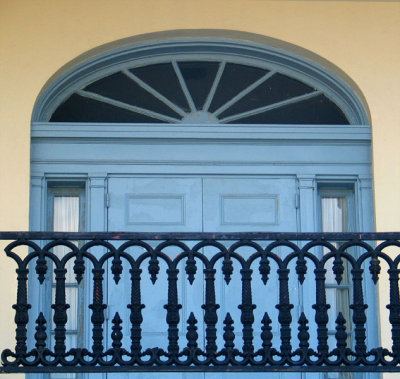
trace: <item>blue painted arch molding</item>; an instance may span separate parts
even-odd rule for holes
[[[370,125],[370,119],[366,101],[357,85],[339,68],[321,57],[303,48],[278,40],[254,34],[234,31],[216,30],[179,30],[175,31],[153,33],[129,38],[110,43],[91,50],[68,63],[52,76],[45,85],[37,100],[32,117],[32,122],[48,122],[55,109],[77,89],[87,83],[92,82],[132,63],[139,64],[152,64],[171,56],[193,60],[210,56],[259,67],[268,67],[301,81],[320,90],[341,109],[351,125]]]

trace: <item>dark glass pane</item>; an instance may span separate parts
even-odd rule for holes
[[[349,124],[348,120],[338,106],[335,104],[324,95],[319,95],[315,97],[301,102],[292,104],[256,115],[231,122],[233,124],[318,124],[345,125]]]
[[[123,109],[101,102],[74,94],[59,106],[50,119],[51,122],[82,122],[125,123],[162,123],[162,121]]]
[[[164,63],[160,64],[156,64],[132,69],[130,71],[159,92],[171,101],[180,107],[185,111],[190,112],[190,110],[183,92],[181,88],[177,77],[171,63]]]
[[[219,117],[221,119],[225,117],[261,107],[298,96],[314,91],[313,88],[297,80],[281,74],[276,74],[261,84],[248,94],[221,114]]]
[[[121,72],[118,72],[96,81],[85,87],[85,90],[91,92],[135,106],[153,111],[176,118],[181,119],[181,117],[169,107],[155,97]]]
[[[219,84],[210,107],[210,112],[214,112],[228,101],[257,80],[268,72],[268,70],[243,65],[228,63],[226,65]]]
[[[217,62],[181,62],[178,64],[185,82],[193,100],[197,110],[202,110],[206,99],[209,93],[213,83],[219,66]]]

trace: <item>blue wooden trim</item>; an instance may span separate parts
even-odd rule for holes
[[[188,124],[184,125],[174,124],[126,124],[104,123],[60,123],[34,122],[32,126],[31,138],[33,142],[40,139],[48,139],[75,140],[80,139],[105,140],[110,143],[119,140],[125,141],[139,139],[164,140],[170,138],[176,140],[186,140],[190,139],[201,140],[237,140],[243,142],[247,140],[266,141],[270,140],[299,141],[304,140],[317,141],[371,141],[371,131],[368,126],[358,125],[347,126],[329,125],[246,125],[238,124],[232,125]]]

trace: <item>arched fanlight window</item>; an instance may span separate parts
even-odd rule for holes
[[[270,124],[348,124],[349,122],[341,109],[320,90],[292,77],[275,70],[230,62],[225,60],[213,61],[198,60],[194,61],[180,61],[170,60],[160,63],[128,68],[124,68],[76,89],[52,114],[50,121],[57,122],[104,122],[127,123],[175,123]]]
[[[225,39],[181,39],[177,38],[145,43],[132,44],[96,55],[62,72],[56,81],[51,81],[39,98],[33,114],[33,122],[117,123],[222,124],[249,124],[368,125],[369,119],[359,95],[358,89],[354,90],[353,83],[347,84],[345,74],[336,68],[337,74],[308,58],[265,44]]]

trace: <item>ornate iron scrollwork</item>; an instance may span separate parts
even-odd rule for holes
[[[14,351],[7,349],[2,352],[3,372],[184,371],[400,371],[400,325],[399,270],[400,255],[387,255],[385,248],[400,248],[400,234],[376,233],[355,234],[345,233],[308,234],[284,233],[245,233],[219,234],[197,233],[129,234],[101,233],[14,233],[0,233],[3,239],[14,240],[5,249],[6,254],[17,263],[17,301],[15,305],[16,343]],[[92,291],[91,303],[87,305],[90,313],[92,347],[66,346],[66,330],[69,305],[66,301],[66,285],[67,265],[68,261],[78,283],[90,279]],[[164,278],[167,290],[164,305],[165,311],[167,348],[153,347],[143,349],[142,325],[144,321],[141,285],[143,272],[148,273],[153,284]],[[392,350],[369,343],[367,322],[376,323],[377,319],[367,320],[368,308],[365,298],[365,281],[375,284],[383,281],[383,266],[388,274],[387,290],[390,296],[388,321],[392,334]],[[53,302],[53,320],[46,319],[45,312],[34,313],[28,298],[28,281],[36,280],[43,286],[50,269],[54,272],[55,294]],[[107,320],[108,307],[104,297],[108,266],[110,274],[109,279],[119,284],[124,274],[129,282],[129,295],[126,299],[129,317],[124,320],[117,311]],[[217,303],[216,280],[222,279],[228,287],[235,277],[240,279],[241,290],[239,307],[240,319],[235,319]],[[332,316],[327,298],[327,272],[339,285],[347,274],[351,297],[347,316],[342,311]],[[204,298],[198,299],[204,333],[198,328],[199,318],[190,308],[183,313],[178,284],[183,277],[189,286],[196,280],[204,281]],[[274,276],[278,288],[277,301],[261,309],[255,300],[255,274],[258,278],[258,290],[265,288]],[[305,294],[314,301],[302,302],[303,309],[296,312],[290,285],[294,280],[298,287],[312,282],[313,293]],[[70,249],[61,259],[51,251],[58,244]],[[14,251],[22,246],[30,249],[24,258]],[[165,251],[172,247],[179,250],[176,256],[170,257]],[[89,249],[101,247],[105,253],[93,255]],[[105,334],[110,332],[108,347],[105,347]],[[29,329],[30,320],[36,320],[33,329]],[[77,246],[68,241],[85,241]],[[55,343],[49,343],[51,333]],[[271,320],[271,314],[276,314],[275,320]],[[29,337],[35,342],[29,345]],[[185,331],[180,329],[183,322]]]

